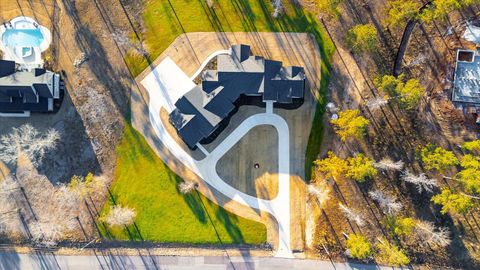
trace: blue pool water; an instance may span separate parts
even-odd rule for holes
[[[7,29],[3,35],[2,40],[5,45],[11,48],[19,46],[22,47],[39,47],[44,38],[43,35],[39,29]]]

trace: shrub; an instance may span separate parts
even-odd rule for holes
[[[452,151],[448,151],[440,147],[436,147],[436,146],[429,144],[423,148],[422,147],[421,153],[421,157],[422,161],[427,169],[430,170],[435,169],[441,172],[451,167],[460,164],[457,158]]]
[[[414,18],[418,16],[420,7],[421,6],[419,2],[412,0],[389,0],[388,3],[388,11],[387,9],[388,17],[387,22],[395,27],[407,22],[409,20]]]
[[[376,259],[381,263],[388,264],[386,265],[399,266],[406,265],[410,263],[410,259],[406,256],[404,252],[397,247],[396,245],[390,243],[385,239],[383,239],[378,242],[376,246],[378,250],[378,253]]]
[[[384,224],[391,233],[392,235],[401,236],[408,236],[412,233],[412,229],[415,227],[416,223],[414,219],[412,218],[398,218],[394,216],[386,216],[383,221]]]
[[[346,170],[348,165],[346,161],[336,156],[333,152],[329,151],[327,155],[328,155],[327,158],[321,160],[317,160],[314,162],[316,166],[318,171],[322,172],[327,174],[327,177],[330,177],[337,178],[341,176],[345,173]]]
[[[360,115],[359,110],[348,109],[344,111],[339,112],[339,116],[338,119],[331,120],[331,122],[336,128],[336,132],[344,143],[349,137],[361,138],[363,137],[369,122],[367,119]]]
[[[465,214],[469,212],[473,206],[473,203],[471,198],[462,194],[452,193],[450,189],[444,188],[441,193],[434,196],[430,199],[433,203],[442,205],[441,214],[445,214],[448,212],[456,213]]]
[[[354,157],[348,158],[348,168],[346,174],[346,176],[351,178],[359,182],[364,182],[368,178],[374,177],[378,173],[374,166],[374,161],[366,157],[362,154],[358,154]]]
[[[373,24],[361,24],[355,26],[348,31],[347,36],[347,43],[351,50],[356,53],[365,52],[371,52],[375,50],[377,41],[377,31]]]
[[[372,249],[371,245],[368,241],[365,236],[362,235],[350,234],[349,233],[348,238],[346,243],[347,245],[347,252],[350,257],[358,259],[365,259],[371,256],[372,254]]]

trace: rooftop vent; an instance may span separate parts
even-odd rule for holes
[[[473,62],[474,58],[474,51],[460,50],[459,50],[457,54],[457,61],[466,62]]]

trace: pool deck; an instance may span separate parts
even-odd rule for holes
[[[0,49],[3,53],[3,59],[6,60],[14,61],[23,67],[29,69],[43,67],[42,52],[46,51],[49,47],[51,42],[51,33],[47,28],[39,24],[32,18],[24,16],[20,16],[0,25]],[[42,39],[36,42],[40,44],[32,44],[30,47],[24,44],[17,46],[12,46],[9,42],[5,40],[7,33],[10,33],[9,37],[16,38],[21,38],[21,36],[17,36],[10,34],[16,30],[21,31],[23,35],[28,35],[24,30],[37,30],[41,32]],[[28,48],[28,52],[24,49]],[[33,36],[32,38],[37,38]]]

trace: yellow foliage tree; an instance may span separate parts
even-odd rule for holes
[[[342,176],[345,172],[347,169],[348,164],[347,161],[336,156],[333,152],[329,151],[327,155],[328,155],[327,158],[321,160],[317,160],[314,162],[317,168],[317,170],[323,173],[326,173],[327,177],[332,177],[335,179]]]
[[[351,234],[349,234],[346,243],[349,256],[353,258],[360,259],[364,259],[368,258],[373,254],[371,245],[368,241],[365,236],[361,235]]]
[[[362,154],[358,154],[354,157],[347,158],[348,166],[346,176],[351,178],[359,182],[363,182],[370,177],[374,177],[378,173],[376,168],[374,166],[374,161]]]
[[[376,258],[378,262],[394,266],[399,266],[406,265],[410,263],[410,259],[406,256],[404,252],[395,245],[390,243],[385,239],[381,239],[376,245],[378,252]]]
[[[459,160],[452,151],[446,150],[440,147],[437,147],[431,144],[427,144],[421,151],[421,157],[426,169],[430,170],[435,169],[441,172],[445,171],[447,169],[459,164]]]
[[[369,122],[367,119],[360,115],[359,109],[348,109],[339,113],[338,119],[331,120],[331,123],[336,127],[336,132],[340,137],[344,143],[349,137],[361,138],[363,137]]]

